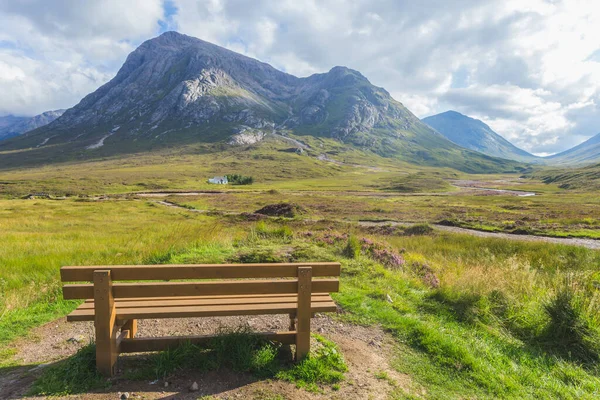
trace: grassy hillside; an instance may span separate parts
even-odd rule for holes
[[[572,148],[560,153],[547,157],[548,164],[576,165],[580,165],[600,162],[600,134],[597,134],[584,142]]]
[[[556,185],[563,189],[586,191],[592,191],[600,189],[600,164],[597,164],[579,168],[547,169],[533,173],[527,175],[531,177],[531,178],[540,180],[545,183]]]

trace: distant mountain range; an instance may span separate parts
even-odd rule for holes
[[[548,162],[554,164],[584,164],[600,162],[600,135],[599,133],[586,141],[570,149],[560,153],[547,157]]]
[[[0,140],[11,138],[48,124],[63,114],[65,110],[61,109],[59,110],[48,111],[33,117],[20,117],[11,115],[0,117]]]
[[[167,32],[142,44],[131,53],[115,77],[51,123],[26,134],[0,143],[0,151],[21,149],[26,151],[4,153],[0,159],[0,166],[20,164],[53,162],[58,160],[94,158],[184,145],[196,142],[222,143],[231,146],[259,145],[262,140],[275,135],[311,136],[334,139],[350,147],[400,161],[423,165],[450,167],[469,172],[493,172],[522,170],[522,165],[516,162],[489,156],[459,146],[422,122],[384,89],[374,86],[359,72],[343,67],[336,67],[325,73],[299,78],[277,70],[269,65],[204,41],[174,32]]]
[[[453,142],[465,148],[477,151],[490,156],[531,163],[551,165],[566,164],[574,165],[579,164],[588,164],[600,162],[600,133],[577,146],[563,152],[547,157],[539,157],[531,154],[515,146],[494,131],[482,121],[464,115],[455,111],[448,111],[443,113],[425,118],[421,120]]]
[[[542,159],[533,155],[517,147],[495,132],[485,123],[477,119],[471,118],[455,111],[447,111],[447,112],[424,118],[422,121],[436,130],[453,142],[465,148],[473,150],[495,157],[526,162],[538,162]]]

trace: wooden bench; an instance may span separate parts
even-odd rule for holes
[[[276,314],[290,314],[290,330],[286,332],[268,332],[258,333],[270,340],[296,345],[296,360],[302,360],[310,351],[310,319],[315,312],[336,312],[336,306],[328,293],[339,291],[340,263],[283,263],[275,264],[170,265],[102,266],[66,266],[61,268],[61,282],[87,282],[63,284],[63,295],[65,299],[85,299],[84,303],[66,317],[68,321],[95,321],[97,370],[112,377],[119,352],[124,353],[165,350],[185,342],[202,343],[210,340],[212,336],[197,336],[146,338],[136,338],[137,319],[145,319]]]

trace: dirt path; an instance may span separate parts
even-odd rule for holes
[[[296,388],[294,384],[273,380],[258,380],[251,375],[222,371],[206,373],[191,371],[178,371],[165,380],[153,381],[131,381],[123,378],[123,369],[135,364],[140,356],[121,356],[119,369],[110,389],[92,393],[81,394],[71,398],[95,400],[113,400],[118,398],[118,394],[127,392],[131,399],[195,399],[209,395],[216,399],[286,399],[291,400],[336,399],[352,400],[367,399],[387,399],[392,391],[410,387],[410,378],[397,372],[391,367],[389,358],[395,354],[393,339],[377,327],[363,327],[340,322],[325,315],[317,315],[313,320],[312,329],[335,342],[340,349],[349,368],[345,381],[341,383],[339,390],[325,388],[323,393],[312,393]],[[34,380],[44,367],[35,364],[49,363],[66,358],[93,339],[93,323],[69,323],[63,318],[33,330],[29,338],[16,341],[12,346],[17,350],[15,360],[22,366],[7,372],[0,371],[0,399],[17,399],[23,397]],[[205,334],[216,332],[219,328],[237,327],[246,325],[255,330],[285,330],[289,321],[287,316],[254,316],[248,317],[194,318],[171,320],[142,320],[139,324],[139,336],[150,336]],[[198,383],[199,391],[190,394],[189,388],[194,381]],[[375,375],[383,371],[390,379],[378,379]]]
[[[512,234],[508,233],[492,232],[488,232],[465,228],[441,225],[435,224],[431,224],[435,229],[447,232],[472,235],[477,237],[505,239],[510,240],[532,242],[541,242],[559,244],[574,246],[584,247],[595,250],[600,250],[600,240],[577,238],[558,238],[542,236]],[[359,221],[359,225],[364,226],[379,226],[383,225],[406,226],[416,225],[413,223],[390,221],[375,222],[373,221]]]

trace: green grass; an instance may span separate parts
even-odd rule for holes
[[[397,339],[397,352],[393,364],[398,371],[409,375],[415,384],[414,396],[425,390],[430,398],[594,398],[600,389],[600,373],[594,360],[598,357],[598,292],[591,283],[598,279],[597,269],[600,253],[582,248],[477,238],[460,235],[367,236],[359,240],[367,239],[374,243],[362,248],[359,255],[345,253],[349,235],[330,230],[326,224],[298,224],[292,241],[269,237],[256,237],[250,225],[246,239],[233,242],[231,252],[248,254],[259,253],[267,247],[280,254],[278,261],[343,260],[342,291],[334,297],[346,312],[342,317],[350,322],[368,325],[379,324]],[[386,248],[402,256],[405,264],[399,269],[386,264],[380,254]],[[431,273],[439,280],[439,286],[431,286]],[[404,391],[399,398],[411,398]],[[352,234],[360,238],[360,230]]]
[[[0,319],[0,349],[8,344],[16,338],[27,335],[30,330],[47,322],[54,320],[67,314],[77,307],[78,302],[72,301],[66,301],[62,299],[62,293],[55,291],[54,292],[46,293],[44,297],[38,297],[34,302],[23,308],[19,308],[6,312]],[[0,364],[7,361],[12,354],[8,353],[4,355],[0,352]]]
[[[295,383],[298,387],[307,389],[310,391],[318,391],[320,384],[336,384],[344,379],[344,373],[348,370],[343,357],[336,345],[332,342],[318,335],[312,335],[317,343],[311,350],[310,356],[301,362],[288,369],[280,371],[276,374],[277,378]]]
[[[588,192],[600,189],[600,164],[595,164],[577,168],[564,167],[564,168],[549,167],[527,174],[527,177],[542,181],[544,183],[558,186],[559,188],[580,191],[584,191]]]
[[[63,301],[59,281],[59,268],[65,265],[92,265],[160,263],[186,249],[189,258],[195,256],[221,263],[224,256],[220,250],[228,240],[233,241],[232,233],[222,231],[224,227],[201,215],[187,215],[178,210],[170,209],[142,201],[94,202],[39,200],[0,200],[0,226],[3,232],[0,250],[0,349],[17,337],[26,335],[30,329],[64,315],[76,307],[76,302]],[[1,351],[0,362],[8,362],[9,353]]]

